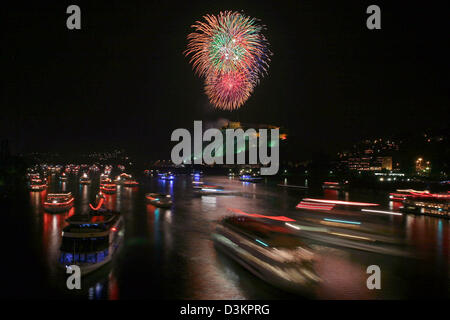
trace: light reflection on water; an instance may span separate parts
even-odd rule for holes
[[[365,201],[381,203],[385,209],[399,210],[398,203],[388,202],[385,194],[345,192],[334,190],[320,190],[308,195],[306,190],[281,188],[274,184],[242,182],[235,178],[217,177],[201,177],[204,182],[220,185],[240,193],[235,196],[198,196],[193,193],[189,176],[180,177],[173,181],[161,181],[156,177],[147,179],[137,188],[119,186],[115,195],[105,195],[107,208],[120,211],[125,217],[125,248],[117,262],[90,276],[82,292],[74,293],[64,290],[65,277],[57,266],[62,229],[66,224],[65,219],[72,214],[86,214],[98,190],[98,182],[88,186],[80,186],[73,177],[63,183],[52,183],[49,192],[59,192],[64,188],[75,196],[75,205],[70,212],[62,214],[44,213],[42,206],[47,191],[30,192],[31,211],[41,240],[40,247],[51,281],[57,282],[48,286],[58,287],[62,296],[92,299],[117,299],[131,296],[128,289],[121,291],[121,284],[128,282],[143,285],[162,282],[161,294],[155,294],[149,289],[136,289],[141,297],[204,299],[276,299],[293,297],[267,285],[216,250],[211,239],[217,221],[229,213],[228,208],[237,208],[246,212],[270,215],[283,215],[294,218],[302,214],[294,207],[305,195],[350,201]],[[340,248],[318,245],[314,248],[321,254],[317,264],[317,271],[323,280],[314,297],[328,299],[403,298],[421,296],[448,296],[450,236],[449,221],[430,217],[408,215],[403,217],[380,217],[375,219],[400,234],[404,231],[407,244],[413,247],[418,259],[399,258]],[[367,277],[365,270],[370,263],[380,265],[383,273],[383,290],[376,292],[368,290],[365,285]],[[161,209],[145,203],[144,196],[148,192],[170,193],[175,203],[171,209]],[[137,262],[132,268],[138,272],[115,272],[119,270],[127,270]],[[366,217],[360,216],[362,222]],[[287,178],[284,183],[289,184]]]

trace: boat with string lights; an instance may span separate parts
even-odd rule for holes
[[[100,184],[105,183],[111,183],[112,181],[109,177],[109,175],[104,173],[103,172],[100,176]]]
[[[401,207],[401,211],[407,213],[439,217],[450,219],[450,192],[444,193],[415,192],[411,192],[403,201],[403,207]]]
[[[105,197],[101,192],[96,195],[96,205],[89,204],[90,210],[88,214],[79,215],[74,215],[65,220],[69,225],[64,228],[62,234],[62,243],[60,249],[60,253],[59,262],[62,267],[66,268],[74,264],[79,266],[82,274],[87,274],[96,270],[110,262],[123,241],[124,231],[124,223],[123,218],[119,212],[109,210],[105,205]]]
[[[124,225],[123,218],[120,214],[108,212],[109,213],[92,212],[87,215],[75,215],[65,220],[70,224],[63,229],[62,236],[62,243],[60,249],[59,263],[64,269],[74,264],[80,267],[82,275],[85,275],[94,271],[111,262],[113,257],[118,251],[123,241],[124,231]]]
[[[132,176],[132,175],[125,173],[121,173],[123,174],[118,175],[114,181],[114,183],[118,185],[122,185],[128,187],[134,187],[139,185],[139,184]]]
[[[100,191],[106,194],[115,194],[117,191],[117,185],[113,183],[101,183],[100,186]]]
[[[261,182],[263,179],[263,177],[255,173],[251,174],[242,174],[239,179],[241,181],[246,182],[250,182],[254,183]]]
[[[173,175],[171,172],[167,172],[169,173],[163,173],[159,174],[159,179],[162,180],[167,181],[171,181],[175,179],[174,173]]]
[[[87,185],[91,184],[91,180],[87,174],[88,173],[82,173],[84,174],[80,177],[79,182],[82,185]]]
[[[323,181],[322,188],[325,189],[330,189],[339,190],[346,189],[348,186],[348,181],[343,182],[329,181],[325,181],[324,183]]]
[[[46,189],[47,189],[47,185],[42,179],[38,178],[36,179],[31,179],[31,181],[29,183],[28,187],[30,191],[42,191]]]
[[[171,207],[172,203],[172,199],[170,194],[149,193],[148,193],[145,196],[147,202],[153,205],[158,207],[167,208]]]
[[[66,193],[51,193],[47,195],[46,200],[43,205],[45,211],[55,213],[68,211],[69,209],[73,207],[74,203],[74,198],[70,192]]]
[[[316,254],[287,227],[281,224],[276,224],[246,216],[231,216],[223,219],[213,234],[214,245],[220,250],[256,276],[276,287],[292,292],[306,294],[311,293],[320,280],[314,269],[314,261]]]
[[[401,202],[408,198],[408,197],[412,197],[419,194],[430,194],[430,190],[423,190],[405,189],[398,189],[394,192],[389,193],[389,199],[392,201],[396,201]]]

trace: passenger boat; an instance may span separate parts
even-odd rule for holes
[[[191,175],[194,179],[198,180],[199,179],[203,176],[203,172],[201,171],[195,171],[191,173]]]
[[[251,174],[245,174],[241,175],[239,180],[241,181],[248,182],[252,182],[254,183],[259,182],[263,180],[263,177],[259,175],[255,174],[249,175]]]
[[[148,202],[158,207],[167,208],[171,207],[172,203],[172,200],[171,195],[167,194],[152,193],[148,193],[145,195],[147,202]]]
[[[30,180],[36,179],[40,179],[40,174],[38,173],[28,173],[27,175]]]
[[[202,195],[229,195],[233,193],[232,191],[226,190],[222,186],[210,185],[202,185],[198,188],[194,188],[195,192]]]
[[[100,176],[100,184],[105,183],[111,183],[112,181],[107,174],[102,173]]]
[[[60,193],[58,194],[54,193],[48,194],[43,206],[44,206],[45,211],[54,213],[67,211],[74,206],[74,198],[70,192],[68,193]]]
[[[431,192],[427,190],[423,190],[405,189],[397,189],[396,192],[389,193],[389,199],[393,201],[397,201],[401,202],[406,199],[410,197],[412,197],[419,194],[428,194]]]
[[[100,191],[106,194],[113,194],[117,192],[117,185],[113,183],[101,183],[100,186]]]
[[[75,265],[79,266],[83,275],[90,273],[109,263],[120,248],[121,243],[123,242],[124,228],[123,218],[120,214],[111,212],[103,213],[93,211],[87,215],[75,215],[65,220],[70,224],[63,229],[62,236],[62,243],[60,249],[60,253],[59,262],[62,267],[66,268],[71,265]]]
[[[145,169],[147,170],[144,170],[144,174],[148,176],[153,176],[154,175],[154,171],[149,169]]]
[[[39,179],[32,179],[29,184],[29,190],[34,191],[41,191],[46,189],[47,187],[47,185],[43,180]]]
[[[411,195],[407,197],[403,202],[403,207],[401,208],[402,212],[416,214],[427,215],[445,218],[450,218],[450,192],[444,194],[420,193]]]
[[[123,185],[129,187],[139,186],[138,185],[139,183],[135,180],[134,180],[130,174],[123,173],[116,177],[117,178],[113,181],[118,185]]]
[[[168,172],[170,173],[167,173],[160,175],[160,179],[163,180],[168,180],[170,181],[175,179],[175,177],[172,173]]]
[[[204,182],[202,181],[197,181],[193,180],[192,183],[192,184],[194,191],[197,191],[201,189],[204,184]]]
[[[140,184],[135,180],[126,180],[128,181],[124,181],[123,184],[124,186],[129,187],[136,187]]]
[[[91,180],[87,174],[85,172],[79,180],[80,184],[85,185],[91,184]]]
[[[323,181],[322,188],[325,189],[332,189],[341,190],[347,188],[348,184],[348,181],[342,182],[329,181],[325,181],[324,183]]]
[[[310,293],[320,279],[315,272],[314,267],[315,253],[286,227],[282,225],[276,225],[264,222],[258,219],[232,216],[224,219],[218,226],[213,236],[215,246],[256,276],[273,285],[282,289],[293,292]]]

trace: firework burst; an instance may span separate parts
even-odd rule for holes
[[[245,16],[237,12],[225,11],[215,15],[206,15],[203,22],[197,22],[192,26],[196,31],[188,35],[188,44],[185,52],[186,56],[190,56],[190,61],[196,73],[201,77],[205,78],[205,90],[210,100],[216,107],[226,109],[237,109],[246,101],[253,91],[254,86],[259,82],[259,78],[266,73],[271,53],[268,48],[268,42],[262,33],[264,28],[256,19]]]
[[[253,83],[246,73],[237,71],[231,71],[218,74],[213,73],[205,78],[205,91],[211,103],[221,109],[233,110],[238,108],[243,105],[250,96],[253,91]]]

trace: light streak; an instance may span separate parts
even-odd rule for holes
[[[395,212],[387,211],[375,210],[365,209],[361,209],[361,211],[366,212],[379,213],[393,215],[401,216],[404,214]]]
[[[379,204],[370,203],[356,202],[345,201],[333,200],[319,199],[305,198],[304,201],[310,201],[323,203],[336,204],[342,205],[357,206],[378,206]]]
[[[357,225],[361,225],[361,222],[352,221],[342,220],[334,219],[324,218],[323,220],[331,222],[341,223],[348,224]]]

